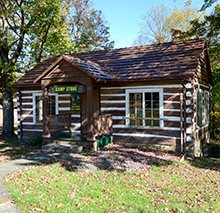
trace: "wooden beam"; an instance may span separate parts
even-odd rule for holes
[[[42,87],[42,91],[43,107],[43,132],[42,136],[45,137],[50,137],[51,135],[50,136],[49,125],[49,103],[48,88],[46,87]]]
[[[90,81],[86,86],[87,86],[86,95],[86,106],[87,116],[86,114],[87,118],[87,139],[90,140],[95,140],[93,132],[93,123],[94,109],[94,105],[93,88],[93,84],[91,80]]]

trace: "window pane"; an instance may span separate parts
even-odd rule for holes
[[[153,113],[153,118],[159,118],[159,110],[154,110]]]
[[[56,113],[56,105],[55,96],[49,96],[49,115],[55,115]]]
[[[202,102],[202,92],[201,91],[197,91],[197,126],[201,127],[202,125],[202,107],[203,103]]]
[[[204,106],[204,110],[205,124],[208,124],[209,122],[209,96],[208,92],[205,92],[204,95],[204,103],[205,101]]]
[[[147,118],[151,118],[151,110],[145,110],[145,117]]]
[[[135,120],[133,119],[130,120],[130,125],[135,126]]]
[[[142,93],[130,93],[129,96],[129,116],[130,118],[134,117],[138,117],[142,118],[143,116],[143,97]],[[142,127],[143,122],[142,120],[136,119],[130,119],[130,125],[139,125],[137,126],[141,125]]]
[[[145,101],[151,101],[151,93],[145,93]]]
[[[134,93],[130,93],[129,96],[129,108],[132,109],[133,108],[134,110],[135,106],[135,94]]]
[[[151,126],[151,120],[145,120],[145,126]]]
[[[159,126],[159,120],[153,120],[153,126]]]
[[[153,101],[153,109],[159,109],[159,101],[155,100],[157,101]]]
[[[145,109],[151,109],[151,101],[145,101]]]
[[[158,93],[153,93],[153,100],[158,100],[159,103],[159,93],[157,92]]]
[[[133,108],[131,111],[130,109],[129,117],[135,117],[135,110]]]
[[[42,123],[43,118],[42,115],[42,106],[43,108],[42,104],[43,106],[42,101],[42,97],[40,96],[35,96],[35,106],[36,112],[35,110],[36,123]]]

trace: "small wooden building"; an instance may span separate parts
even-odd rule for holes
[[[50,56],[37,65],[12,85],[17,90],[19,122],[18,127],[18,137],[28,136],[34,132],[42,132],[45,142],[52,141],[51,136],[55,129],[60,129],[86,135],[88,144],[95,146],[96,135],[112,132],[114,143],[133,146],[152,145],[168,146],[183,151],[190,149],[194,155],[202,155],[203,146],[209,139],[209,103],[212,80],[206,40],[202,38],[182,41],[101,51],[58,56]],[[113,123],[111,131],[111,117]]]

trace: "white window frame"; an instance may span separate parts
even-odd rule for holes
[[[42,98],[42,93],[34,93],[32,94],[33,108],[33,123],[37,125],[42,125],[42,123],[37,123],[36,120],[36,96],[41,96]],[[59,112],[58,105],[59,107],[58,98],[58,93],[48,93],[48,96],[55,96],[56,106],[56,114],[57,116]]]
[[[209,100],[209,91],[206,90],[205,89],[203,94],[204,96],[203,106],[204,104],[203,111],[204,116],[203,114],[204,120],[203,122],[204,124],[205,125],[209,124],[210,117],[209,113],[210,109],[210,106],[209,103],[210,105]],[[208,105],[208,111],[206,115],[206,107],[205,109],[206,103],[206,96],[205,98],[206,95],[207,93]]]
[[[126,118],[129,117],[129,94],[132,93],[142,93],[143,100],[142,104],[143,110],[143,118],[145,118],[145,99],[144,93],[153,92],[158,92],[159,94],[159,118],[163,118],[163,88],[158,88],[156,89],[127,89],[126,92]],[[126,119],[126,126],[129,127],[142,128],[159,129],[163,128],[164,124],[164,121],[162,120],[159,121],[159,127],[145,126],[144,125],[145,122],[143,122],[143,126],[130,126],[129,124],[129,120],[131,119]]]

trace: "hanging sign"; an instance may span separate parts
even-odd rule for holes
[[[66,85],[60,86],[62,85],[57,85],[55,86],[54,87],[54,92],[57,93],[84,93],[86,91],[86,87],[82,85]]]
[[[71,93],[70,98],[70,110],[73,111],[80,111],[81,109],[81,94],[77,93]]]

